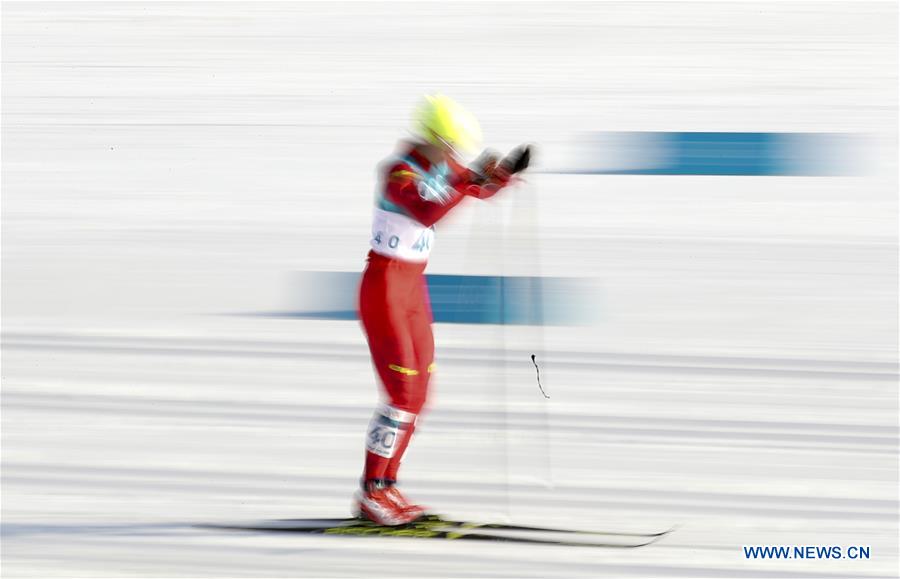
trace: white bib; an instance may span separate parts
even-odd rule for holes
[[[404,215],[387,211],[376,207],[374,211],[371,246],[375,252],[385,256],[411,262],[424,262],[428,259],[434,240],[434,231],[432,227],[426,227],[417,221]]]

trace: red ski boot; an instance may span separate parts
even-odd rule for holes
[[[389,526],[397,526],[411,523],[422,515],[421,509],[410,508],[404,509],[397,503],[395,497],[399,492],[394,489],[395,492],[391,492],[392,486],[381,480],[375,480],[364,483],[364,488],[356,493],[356,506],[359,512],[359,516],[380,525]]]
[[[386,493],[388,496],[399,509],[406,514],[414,517],[413,521],[427,514],[424,507],[411,503],[400,491],[395,484],[391,483],[386,487]]]

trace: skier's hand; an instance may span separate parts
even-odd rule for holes
[[[517,182],[516,174],[522,172],[529,166],[532,149],[531,145],[521,145],[514,149],[502,160],[497,153],[491,150],[486,150],[475,160],[470,168],[472,175],[469,188],[465,191],[470,195],[483,199],[491,197],[503,188]]]
[[[494,167],[490,174],[490,178],[484,187],[493,188],[495,192],[500,189],[516,183],[519,179],[517,174],[527,169],[530,164],[531,153],[532,149],[531,145],[520,145],[514,149]]]

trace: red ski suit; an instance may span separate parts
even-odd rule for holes
[[[429,379],[434,369],[434,344],[431,324],[433,320],[424,273],[433,233],[433,225],[467,196],[490,197],[507,182],[496,179],[485,185],[478,184],[477,175],[449,158],[440,168],[434,166],[413,147],[404,156],[381,166],[384,171],[376,204],[376,222],[373,228],[372,246],[360,285],[359,313],[377,374],[386,392],[389,405],[398,411],[386,420],[396,428],[384,452],[368,447],[365,479],[395,479],[400,460],[415,428],[415,419],[426,401]],[[411,230],[407,241],[403,235]],[[370,438],[379,436],[370,432]]]

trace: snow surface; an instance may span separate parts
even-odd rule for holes
[[[491,5],[287,3],[28,3],[3,3],[2,313],[3,577],[885,577],[898,573],[897,206],[897,11],[894,3],[500,3]],[[196,528],[203,523],[346,516],[361,465],[363,433],[378,393],[362,335],[356,322],[298,321],[262,315],[290,307],[295,272],[361,270],[367,241],[375,165],[402,135],[419,94],[438,89],[464,102],[480,116],[490,145],[504,149],[526,140],[538,143],[545,168],[587,130],[859,132],[869,141],[867,175],[854,177],[653,177],[564,175],[535,171],[527,183],[493,203],[470,203],[440,227],[429,271],[436,273],[577,276],[597,283],[596,324],[586,327],[435,326],[439,365],[432,404],[404,466],[405,490],[451,517],[582,528],[677,531],[656,545],[632,551],[233,533]],[[743,545],[871,545],[870,560],[745,560]],[[529,355],[534,352],[551,399],[541,397]]]

